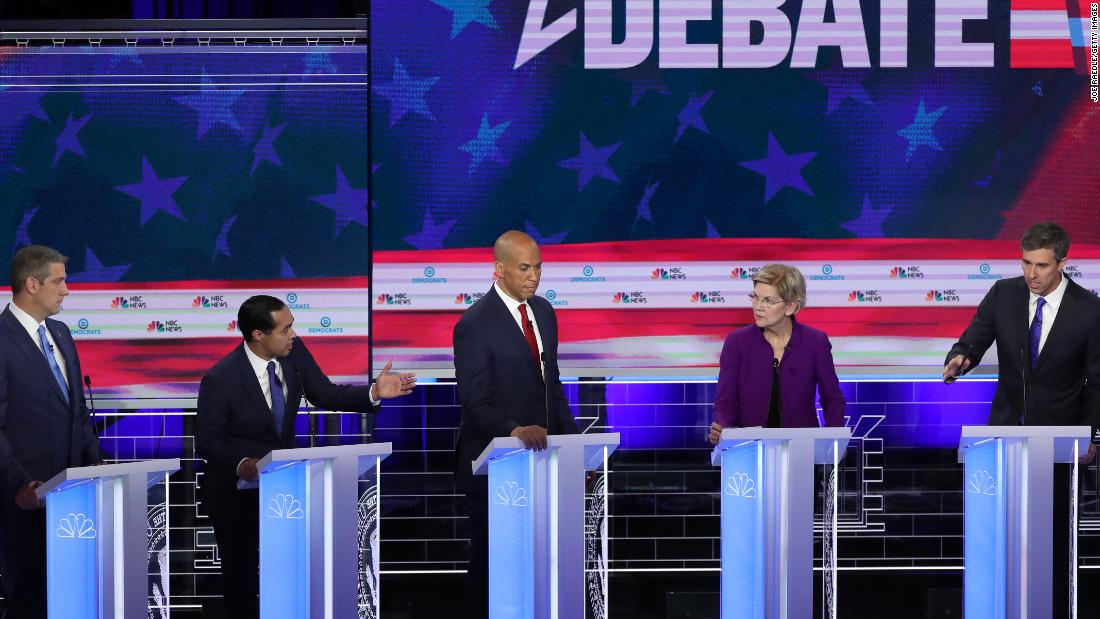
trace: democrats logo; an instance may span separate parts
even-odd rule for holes
[[[95,329],[91,328],[90,321],[84,317],[78,320],[76,329],[70,328],[70,333],[74,336],[82,336],[101,335],[102,331],[99,329]]]
[[[142,295],[133,295],[129,296],[118,296],[112,299],[109,306],[113,309],[147,309],[148,305],[144,300]]]
[[[446,277],[436,277],[436,269],[432,266],[427,266],[423,271],[423,277],[415,277],[411,279],[411,282],[415,284],[439,284],[448,282]]]
[[[597,282],[602,282],[607,281],[605,277],[596,275],[594,267],[587,265],[581,269],[581,276],[574,276],[570,278],[570,281],[574,283]]]
[[[511,481],[506,481],[496,488],[493,497],[493,503],[500,505],[518,507],[528,507],[528,498],[525,491],[517,482]]]
[[[289,309],[309,309],[311,304],[301,302],[298,294],[294,292],[289,292],[286,296],[287,305]]]
[[[881,303],[883,299],[877,290],[865,290],[863,291],[857,290],[849,292],[848,299],[849,302],[864,303]]]
[[[303,519],[305,515],[300,501],[291,494],[280,493],[275,495],[269,500],[265,513],[265,517],[275,519]]]
[[[161,321],[154,320],[147,324],[147,332],[156,333],[179,333],[183,331],[183,327],[179,324],[177,320]]]
[[[858,0],[833,0],[832,17],[827,20],[826,2],[803,2],[799,11],[778,9],[779,3],[762,3],[745,0],[626,0],[620,4],[605,0],[575,0],[564,14],[548,12],[549,0],[530,0],[513,67],[520,68],[581,27],[577,4],[583,6],[583,56],[585,69],[625,69],[638,66],[655,54],[660,69],[761,69],[784,66],[794,69],[815,69],[821,47],[838,47],[843,69],[866,69],[872,66],[902,68],[910,66],[910,57],[920,57],[917,51],[931,47],[934,67],[965,68],[995,68],[998,48],[1009,50],[999,56],[1008,59],[1009,68],[1076,68],[1079,73],[1095,76],[1096,53],[1088,54],[1089,24],[1095,24],[1094,8],[1071,19],[1064,3],[1031,5],[999,14],[987,0],[974,3],[935,3],[937,11],[910,24],[908,3],[862,3]],[[992,40],[985,42],[964,41],[964,23],[994,20]],[[713,24],[721,30],[702,40],[688,35],[693,21],[701,26]],[[1095,79],[1090,83],[1090,96],[1096,101],[1099,93]],[[876,36],[869,39],[865,31],[877,27]],[[613,4],[626,7],[621,14],[613,10]]]
[[[821,268],[820,274],[813,274],[809,275],[808,279],[816,281],[831,281],[844,280],[846,276],[835,274],[833,266],[829,264],[825,264]]]
[[[735,267],[730,274],[731,278],[737,280],[751,280],[759,271],[761,267]]]
[[[921,271],[920,266],[895,266],[890,270],[889,275],[890,279],[922,279],[926,276]]]
[[[311,334],[339,334],[344,332],[344,328],[334,326],[331,318],[327,316],[324,316],[320,319],[318,327],[308,327],[307,332]]]
[[[1003,278],[1002,274],[992,273],[990,265],[987,263],[981,263],[978,268],[978,273],[971,273],[967,275],[967,280],[998,280]]]
[[[956,290],[931,290],[926,293],[926,301],[938,303],[943,302],[959,302],[960,298]]]
[[[94,521],[81,513],[77,514],[71,513],[59,520],[55,532],[56,537],[61,538],[90,539],[95,539],[97,534]]]
[[[411,299],[409,298],[407,293],[398,293],[396,294],[381,294],[377,296],[375,301],[376,305],[390,306],[407,305],[411,305]]]
[[[222,295],[200,296],[195,297],[192,302],[192,308],[228,308],[229,305]]]
[[[658,268],[653,270],[651,274],[651,279],[656,280],[684,280],[688,277],[681,267],[674,267],[672,268]]]
[[[483,297],[485,293],[475,293],[471,294],[465,293],[461,293],[456,296],[454,303],[457,305],[471,305],[478,300]]]
[[[612,298],[612,302],[616,304],[646,304],[648,301],[643,292],[634,291],[636,292],[617,292]]]
[[[691,303],[710,304],[723,304],[727,301],[720,291],[698,291],[693,293],[690,299]]]
[[[564,299],[560,298],[559,294],[555,290],[551,289],[545,293],[545,298],[550,302],[552,306],[559,307],[564,306],[568,306],[568,301]]]

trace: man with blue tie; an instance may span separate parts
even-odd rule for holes
[[[1068,233],[1052,222],[1042,222],[1031,227],[1021,239],[1023,277],[997,281],[981,302],[969,327],[947,355],[943,372],[944,381],[949,383],[978,364],[989,347],[996,342],[998,361],[998,384],[990,410],[989,425],[1085,425],[1093,427],[1094,439],[1100,422],[1100,299],[1064,274],[1069,247]],[[1068,576],[1069,476],[1068,465],[1056,465],[1054,484],[1054,617],[1068,617]],[[1081,464],[1090,464],[1098,453],[1095,442],[1081,458]]]
[[[333,385],[293,330],[294,318],[289,308],[275,296],[259,295],[247,299],[238,310],[238,326],[245,340],[207,372],[200,384],[195,434],[197,455],[206,460],[202,481],[203,499],[213,524],[221,561],[223,592],[227,615],[235,619],[258,617],[259,510],[257,489],[238,489],[238,481],[253,482],[258,479],[257,461],[273,449],[295,448],[295,420],[303,394],[316,406],[336,411],[376,412],[381,400],[409,394],[415,386],[414,374],[391,374],[389,362],[372,386]]]
[[[69,291],[66,284],[65,256],[53,249],[33,244],[18,251],[12,260],[10,274],[13,298],[0,316],[0,483],[3,493],[0,515],[0,573],[3,577],[8,619],[46,618],[46,513],[34,492],[38,486],[66,468],[95,464],[101,461],[98,446],[80,386],[82,374],[75,346],[67,325],[48,317],[58,314]]]

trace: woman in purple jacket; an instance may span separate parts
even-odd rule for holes
[[[754,277],[754,291],[750,295],[755,322],[729,333],[722,350],[713,422],[707,437],[712,444],[717,444],[722,429],[726,427],[819,427],[820,423],[815,410],[814,390],[818,390],[826,426],[842,426],[844,422],[845,400],[841,392],[831,353],[831,345],[826,334],[798,322],[794,317],[805,304],[806,293],[805,280],[795,267],[772,263],[762,268]]]

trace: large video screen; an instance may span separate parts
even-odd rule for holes
[[[77,338],[84,371],[92,378],[97,397],[193,397],[202,374],[241,340],[235,321],[239,304],[252,293],[280,296],[295,313],[296,329],[330,375],[364,379],[369,370],[369,224],[367,117],[367,49],[362,46],[314,47],[263,47],[5,48],[0,62],[0,209],[6,222],[0,243],[14,251],[33,242],[49,245],[68,255],[69,295],[59,316]]]
[[[777,9],[750,3],[693,0],[550,2],[532,0],[508,3],[375,3],[372,8],[372,144],[375,194],[374,337],[376,360],[394,359],[444,375],[451,369],[451,329],[465,307],[490,288],[492,241],[506,229],[524,230],[541,243],[546,264],[541,292],[558,307],[565,375],[714,374],[724,334],[750,321],[747,298],[754,270],[769,262],[795,263],[808,279],[809,304],[799,318],[832,335],[837,362],[846,373],[922,375],[935,371],[993,280],[1020,275],[1018,239],[1032,223],[1051,218],[1072,235],[1069,275],[1090,289],[1100,288],[1100,212],[1094,207],[1100,184],[1095,162],[1100,119],[1088,2],[1009,3],[787,2]]]

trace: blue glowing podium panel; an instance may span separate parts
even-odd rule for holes
[[[364,519],[364,505],[373,506],[376,516],[380,489],[380,462],[392,452],[391,442],[297,449],[275,450],[259,461],[260,539],[260,606],[262,619],[287,619],[361,617],[378,618],[380,609],[380,594],[378,586],[378,517]],[[361,502],[359,480],[373,471],[374,478],[367,496]]]
[[[619,433],[549,436],[547,449],[537,452],[524,449],[521,440],[511,437],[494,439],[472,464],[474,474],[488,475],[489,559],[489,619],[529,619],[584,618],[588,607],[593,617],[606,618],[606,590],[589,595],[586,576],[586,471],[606,470],[608,457],[619,444]],[[597,565],[608,565],[605,557]],[[597,484],[605,493],[607,486]]]
[[[1052,540],[1052,531],[1054,463],[1072,463],[1071,514],[1075,514],[1076,502],[1077,457],[1087,452],[1090,435],[1089,426],[963,426],[960,439],[959,460],[965,467],[965,543],[964,614],[967,619],[1048,619],[1052,614],[1053,544],[1070,544],[1071,615],[1076,617],[1076,526],[1072,526],[1070,540]]]
[[[37,496],[46,502],[48,615],[50,619],[145,619],[148,615],[148,489],[180,468],[180,459],[155,460],[66,469],[37,489]]]
[[[851,433],[848,428],[754,428],[726,428],[712,454],[712,464],[722,467],[721,510],[721,615],[722,619],[780,619],[810,617],[813,610],[813,584],[814,464],[820,464],[835,465],[846,449]],[[836,483],[829,483],[832,501],[826,496],[827,509],[836,510]],[[826,590],[826,607],[835,612],[835,587]],[[835,530],[825,532],[832,539],[823,548],[835,549]],[[835,570],[835,563],[825,556],[826,571]],[[826,575],[826,582],[836,584],[835,571]],[[826,523],[836,521],[826,515]]]

